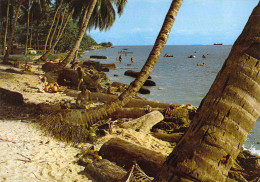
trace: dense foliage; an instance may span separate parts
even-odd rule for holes
[[[50,28],[56,8],[56,4],[50,4],[47,2],[43,3],[43,0],[39,1],[32,1],[30,12],[30,29],[29,42],[30,42],[29,46],[38,50],[44,50],[44,46],[48,32],[49,32]],[[63,34],[59,42],[55,48],[57,50],[60,52],[71,49],[73,44],[76,40],[79,29],[80,31],[78,20],[76,19],[72,20],[72,18],[67,25]],[[28,7],[28,1],[25,1],[21,9],[14,36],[14,44],[18,44],[20,48],[24,48],[26,43],[27,21]],[[7,1],[0,0],[1,10],[0,22],[1,26],[0,39],[0,44],[2,48],[4,39],[4,30],[6,23],[5,21]],[[9,19],[7,37],[7,42],[11,31],[12,22],[16,9],[16,1],[11,1],[9,14]],[[95,40],[86,34],[83,38],[80,48],[85,49],[93,45],[97,44]],[[53,42],[57,37],[57,32],[59,31],[61,20],[61,15],[59,20],[56,33],[53,38]],[[65,17],[66,17],[68,10],[65,13]],[[53,29],[51,33],[53,33]]]

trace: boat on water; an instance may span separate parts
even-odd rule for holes
[[[223,43],[215,43],[212,45],[223,45]]]

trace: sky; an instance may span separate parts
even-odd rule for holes
[[[211,45],[214,43],[222,43],[226,45],[232,45],[242,31],[253,9],[260,0],[184,0],[178,14],[166,45]],[[128,0],[123,13],[120,17],[117,18],[114,24],[109,30],[101,32],[98,29],[88,32],[98,43],[105,42],[111,42],[115,45],[153,45],[160,30],[166,14],[171,4],[172,0]]]

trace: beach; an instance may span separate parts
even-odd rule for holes
[[[173,145],[165,141],[160,140],[147,134],[128,129],[121,128],[117,126],[113,126],[112,133],[100,138],[95,142],[74,144],[60,141],[52,137],[41,129],[38,124],[36,115],[40,114],[35,111],[34,105],[42,105],[40,104],[54,105],[63,101],[68,101],[75,102],[75,97],[68,96],[63,92],[52,93],[44,92],[39,92],[39,89],[44,87],[39,76],[44,73],[39,69],[39,65],[32,64],[32,72],[20,73],[24,70],[20,68],[15,68],[11,65],[4,65],[0,64],[0,87],[2,88],[21,93],[25,102],[25,106],[16,106],[3,102],[0,98],[0,151],[0,181],[96,181],[89,176],[88,171],[84,171],[85,167],[78,164],[79,156],[93,146],[97,152],[104,143],[111,139],[116,137],[141,146],[154,151],[160,152],[166,156],[172,151]]]
[[[83,181],[91,181],[85,175],[81,175],[80,172],[84,170],[84,167],[77,165],[76,155],[80,152],[80,149],[72,146],[63,142],[59,142],[50,137],[45,136],[37,127],[34,123],[17,120],[14,121],[10,120],[0,120],[0,151],[1,149],[0,158],[0,181]]]

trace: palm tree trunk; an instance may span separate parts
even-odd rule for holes
[[[160,55],[167,41],[172,27],[178,12],[183,0],[173,0],[169,10],[166,16],[162,27],[159,33],[152,50],[150,53],[148,58],[139,75],[135,80],[128,88],[125,92],[120,95],[117,100],[111,103],[102,106],[97,108],[98,109],[89,110],[84,113],[82,113],[84,120],[81,124],[82,126],[83,127],[87,125],[91,125],[102,119],[106,118],[109,116],[118,109],[122,107],[130,101],[135,94],[136,94],[143,84],[147,79],[152,71]]]
[[[59,36],[60,36],[62,28],[64,25],[63,24],[66,10],[66,9],[65,7],[61,17],[61,20],[58,32],[56,35],[55,41],[56,39],[57,41]],[[52,39],[53,39],[55,34],[54,32]],[[58,27],[58,24],[57,25]],[[56,30],[55,31],[56,33]]]
[[[7,7],[6,22],[5,28],[5,32],[3,46],[3,55],[5,55],[6,49],[6,42],[8,29],[8,25],[9,13],[10,0],[8,0]]]
[[[56,23],[55,27],[52,33],[52,35],[50,39],[48,48],[49,50],[52,46],[53,40],[57,30],[57,26],[58,27],[61,15],[61,12],[59,12]],[[63,15],[64,17],[64,14]]]
[[[252,13],[243,31],[234,44],[231,51],[222,68],[216,78],[208,93],[201,103],[197,114],[193,119],[191,124],[188,130],[169,156],[164,165],[159,181],[203,181],[207,182],[220,181],[228,181],[228,172],[236,159],[249,132],[253,127],[260,114],[260,81],[259,77],[260,67],[260,43],[259,41],[260,33],[259,29],[260,25],[260,2]]]
[[[29,47],[31,48],[32,47],[32,43],[33,29],[33,14],[32,12],[31,26],[30,36]]]
[[[2,38],[1,40],[2,36],[2,32],[4,24],[4,21],[2,16],[1,18],[1,23],[0,36],[0,41],[2,44]]]
[[[61,0],[55,12],[52,23],[46,38],[44,48],[44,54],[46,52],[46,48],[48,43],[48,40],[50,35],[55,22],[56,17],[59,10],[63,2],[63,0]]]
[[[87,5],[84,11],[83,20],[85,17],[85,21],[81,23],[83,23],[79,33],[73,47],[70,51],[67,56],[62,62],[60,65],[61,69],[62,68],[64,67],[71,62],[74,56],[76,51],[79,49],[82,39],[85,34],[88,24],[89,20],[91,16],[95,6],[97,2],[97,0],[93,0],[88,6]]]
[[[37,27],[36,38],[36,47],[38,48],[35,48],[39,50],[39,27]]]
[[[29,0],[28,3],[28,12],[27,17],[28,15],[27,20],[27,28],[26,39],[25,54],[26,56],[27,54],[28,43],[29,33],[29,29],[30,25],[29,27],[30,21],[29,22],[30,18],[30,8],[31,0]]]
[[[23,0],[20,0],[18,5],[15,17],[15,19],[13,24],[11,33],[10,38],[8,42],[8,47],[6,52],[4,58],[3,62],[6,63],[8,63],[8,60],[9,56],[12,46],[14,34],[17,21],[19,12],[22,4]]]
[[[51,48],[43,55],[42,55],[40,59],[44,61],[46,61],[51,52],[54,51],[55,46],[56,46],[60,39],[64,31],[64,28],[65,30],[67,24],[70,19],[71,16],[73,12],[73,9],[71,9],[67,16],[67,18],[65,22],[63,27],[59,36],[55,41]]]

